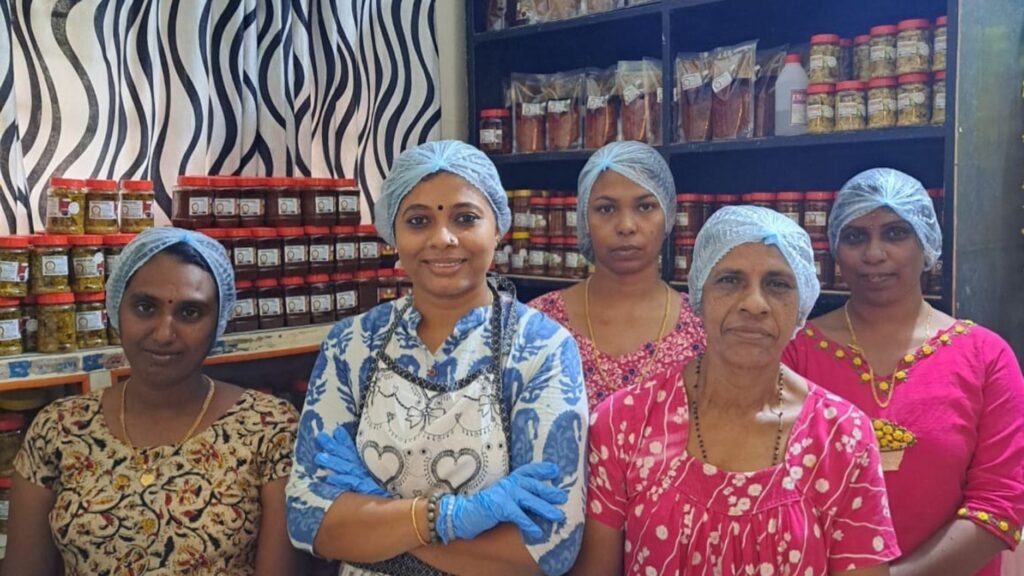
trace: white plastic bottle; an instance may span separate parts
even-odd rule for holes
[[[785,59],[785,65],[777,78],[775,94],[775,136],[789,136],[805,134],[807,129],[807,97],[808,77],[800,62],[800,56],[796,54],[788,54]]]

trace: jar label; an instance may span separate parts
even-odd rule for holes
[[[359,213],[359,197],[354,195],[340,194],[338,196],[338,211],[342,213]]]
[[[365,241],[360,243],[360,259],[372,259],[379,258],[379,252],[378,243],[375,241]]]
[[[114,274],[120,264],[121,254],[106,254],[105,257],[105,271],[108,276]]]
[[[29,272],[29,264],[26,262],[0,261],[0,281],[18,283],[24,283],[28,280]]]
[[[547,259],[547,252],[542,250],[530,250],[529,253],[528,262],[529,266],[537,266],[541,267],[546,265]]]
[[[106,329],[106,321],[105,312],[101,310],[76,312],[76,328],[78,332],[86,332],[97,331]]]
[[[563,257],[556,252],[550,252],[548,255],[548,262],[549,266],[560,267],[563,265]]]
[[[282,312],[282,303],[281,298],[272,297],[270,298],[259,298],[259,314],[261,317],[274,316],[279,316]]]
[[[859,118],[865,116],[865,109],[863,104],[858,102],[841,102],[837,105],[838,109],[838,118]]]
[[[566,252],[565,263],[566,268],[573,269],[581,266],[582,262],[582,257],[578,253],[574,252]]]
[[[291,296],[286,298],[287,314],[297,314],[308,313],[309,311],[308,296]]]
[[[868,101],[868,115],[874,115],[890,111],[895,110],[897,104],[895,98],[874,98]]]
[[[67,218],[79,214],[81,208],[77,202],[69,199],[51,197],[47,199],[47,217],[60,218]]]
[[[643,95],[643,91],[639,88],[633,85],[629,85],[624,87],[622,92],[624,104],[629,105],[634,101],[639,98]]]
[[[880,62],[895,60],[896,55],[894,47],[887,45],[874,45],[870,47],[869,58],[871,62]]]
[[[546,217],[540,214],[534,214],[532,220],[532,229],[538,231],[546,232],[548,227],[548,223]]]
[[[799,212],[782,212],[782,214],[791,220],[798,225],[800,225],[800,216]]]
[[[814,264],[815,266],[816,274],[819,278],[820,279],[822,275],[822,265],[820,260],[815,260]]]
[[[310,298],[311,309],[313,313],[317,313],[329,311],[333,311],[333,301],[331,295],[315,295]]]
[[[678,211],[676,215],[676,224],[681,227],[689,227],[689,214],[685,211]]]
[[[152,201],[144,200],[122,200],[121,207],[121,215],[123,219],[153,219]]]
[[[300,263],[304,263],[308,261],[307,252],[307,247],[304,245],[300,246],[285,246],[285,264]]]
[[[730,72],[727,71],[714,78],[712,84],[712,88],[715,94],[720,92],[731,85],[733,81],[733,77]]]
[[[542,102],[543,103],[522,103],[522,114],[524,117],[543,116],[546,112],[546,103]]]
[[[238,201],[240,216],[264,216],[264,202],[262,198],[245,198]]]
[[[502,144],[503,131],[500,129],[481,129],[479,132],[480,145],[489,145],[494,146]]]
[[[192,197],[189,201],[189,216],[206,216],[210,214],[210,199],[207,197]]]
[[[280,197],[278,200],[278,213],[282,216],[292,216],[301,214],[299,199],[290,197]]]
[[[827,213],[818,211],[807,211],[805,214],[805,227],[813,226],[820,227],[825,227],[827,224]]]
[[[20,319],[10,319],[8,320],[0,320],[0,341],[12,341],[21,339],[20,324]]]
[[[336,306],[337,310],[348,310],[357,308],[358,300],[356,291],[344,291],[336,293]]]
[[[258,267],[271,267],[280,265],[280,250],[276,248],[270,249],[262,249],[258,250]]]
[[[234,265],[239,266],[251,265],[255,264],[256,253],[256,249],[252,247],[236,247],[234,250]]]
[[[514,227],[522,229],[523,228],[528,228],[532,227],[532,216],[528,213],[519,212],[514,214]]]
[[[688,258],[685,256],[675,256],[675,268],[678,270],[688,270]]]
[[[934,50],[936,55],[941,54],[945,54],[947,51],[947,39],[946,35],[940,36],[936,35],[934,43]]]
[[[214,212],[215,216],[220,216],[224,217],[231,216],[236,216],[238,213],[238,201],[234,198],[216,198],[214,201]]]
[[[335,196],[331,195],[317,195],[315,198],[315,214],[335,214]]]
[[[504,265],[509,263],[509,250],[504,249],[500,249],[495,251],[494,256],[494,263],[497,265]]]
[[[816,70],[820,70],[825,68],[825,56],[820,54],[810,56],[809,61],[809,70],[813,71]]]
[[[566,210],[566,223],[567,227],[573,228],[577,227],[577,213],[575,209]]]
[[[937,110],[944,111],[946,102],[946,97],[945,93],[939,93],[935,95],[934,106]]]
[[[87,201],[88,209],[88,217],[92,220],[117,220],[117,205],[116,201],[100,200],[95,201]]]
[[[73,258],[74,275],[78,278],[92,278],[103,277],[104,273],[104,263],[102,253],[97,253],[94,257]]]
[[[336,260],[341,261],[353,260],[357,259],[355,243],[353,242],[340,242],[336,244]]]
[[[312,262],[332,262],[331,245],[311,245],[309,252],[309,260]]]
[[[68,258],[64,255],[41,256],[42,276],[64,276],[68,275]]]
[[[559,99],[557,100],[548,100],[547,105],[549,114],[563,114],[571,112],[572,99]]]
[[[510,268],[514,271],[521,271],[525,268],[525,264],[527,256],[527,250],[522,250],[518,252],[513,252],[510,256]]]
[[[823,118],[833,118],[835,114],[833,109],[831,106],[818,104],[812,104],[807,106],[807,118],[810,120],[817,120]]]
[[[252,298],[243,299],[237,300],[233,309],[232,319],[245,318],[256,316],[255,300]]]
[[[607,107],[610,96],[607,95],[603,96],[589,96],[587,99],[587,103],[586,105],[588,110],[593,110],[602,108]]]

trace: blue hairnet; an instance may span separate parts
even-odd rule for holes
[[[504,236],[511,224],[511,215],[507,197],[494,164],[483,152],[464,142],[452,140],[444,140],[425,143],[405,151],[397,158],[383,184],[382,192],[374,207],[374,223],[381,238],[390,245],[395,246],[394,230],[397,211],[403,199],[424,178],[443,171],[459,176],[482,193],[494,212],[500,234]]]
[[[695,310],[700,310],[703,287],[712,270],[722,258],[739,245],[750,243],[760,243],[777,248],[787,262],[795,277],[799,296],[797,329],[803,326],[819,295],[820,285],[816,272],[812,247],[808,234],[788,217],[767,208],[745,205],[720,208],[704,225],[697,236],[688,279],[691,303]]]
[[[911,225],[923,247],[926,271],[931,269],[940,256],[942,247],[942,235],[932,201],[922,184],[914,178],[898,170],[887,168],[877,168],[861,172],[846,183],[837,195],[828,223],[828,235],[831,253],[836,256],[841,232],[849,223],[879,208],[888,208]]]
[[[589,158],[578,178],[578,217],[577,236],[581,254],[590,261],[594,263],[594,254],[588,228],[587,207],[591,191],[598,177],[606,170],[612,170],[629,179],[655,196],[665,216],[665,235],[670,232],[675,222],[676,210],[676,194],[674,180],[669,167],[659,152],[648,145],[633,141],[612,142],[599,149]]]
[[[139,234],[124,248],[117,267],[108,280],[106,286],[106,306],[109,322],[115,329],[119,329],[119,307],[128,284],[133,275],[154,256],[175,244],[184,243],[195,249],[212,271],[218,294],[218,317],[216,337],[222,336],[233,311],[235,300],[234,271],[223,246],[215,240],[201,233],[170,227],[159,227],[146,230]]]

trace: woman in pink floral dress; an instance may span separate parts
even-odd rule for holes
[[[707,350],[686,366],[662,375],[648,386],[620,390],[596,410],[590,429],[588,513],[583,546],[573,573],[590,576],[616,574],[665,575],[702,574],[813,575],[888,575],[887,561],[900,555],[889,516],[878,450],[869,419],[854,406],[792,372],[780,363],[781,352],[810,312],[819,292],[810,242],[805,232],[782,215],[760,207],[725,207],[710,219],[698,236],[691,273],[691,296],[707,331]]]

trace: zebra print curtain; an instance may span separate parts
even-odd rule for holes
[[[435,33],[435,0],[0,0],[0,234],[41,232],[46,187],[50,176],[153,179],[165,223],[172,188],[178,173],[355,177],[364,191],[364,221],[368,221],[373,196],[395,156],[405,148],[439,136],[438,50]]]

